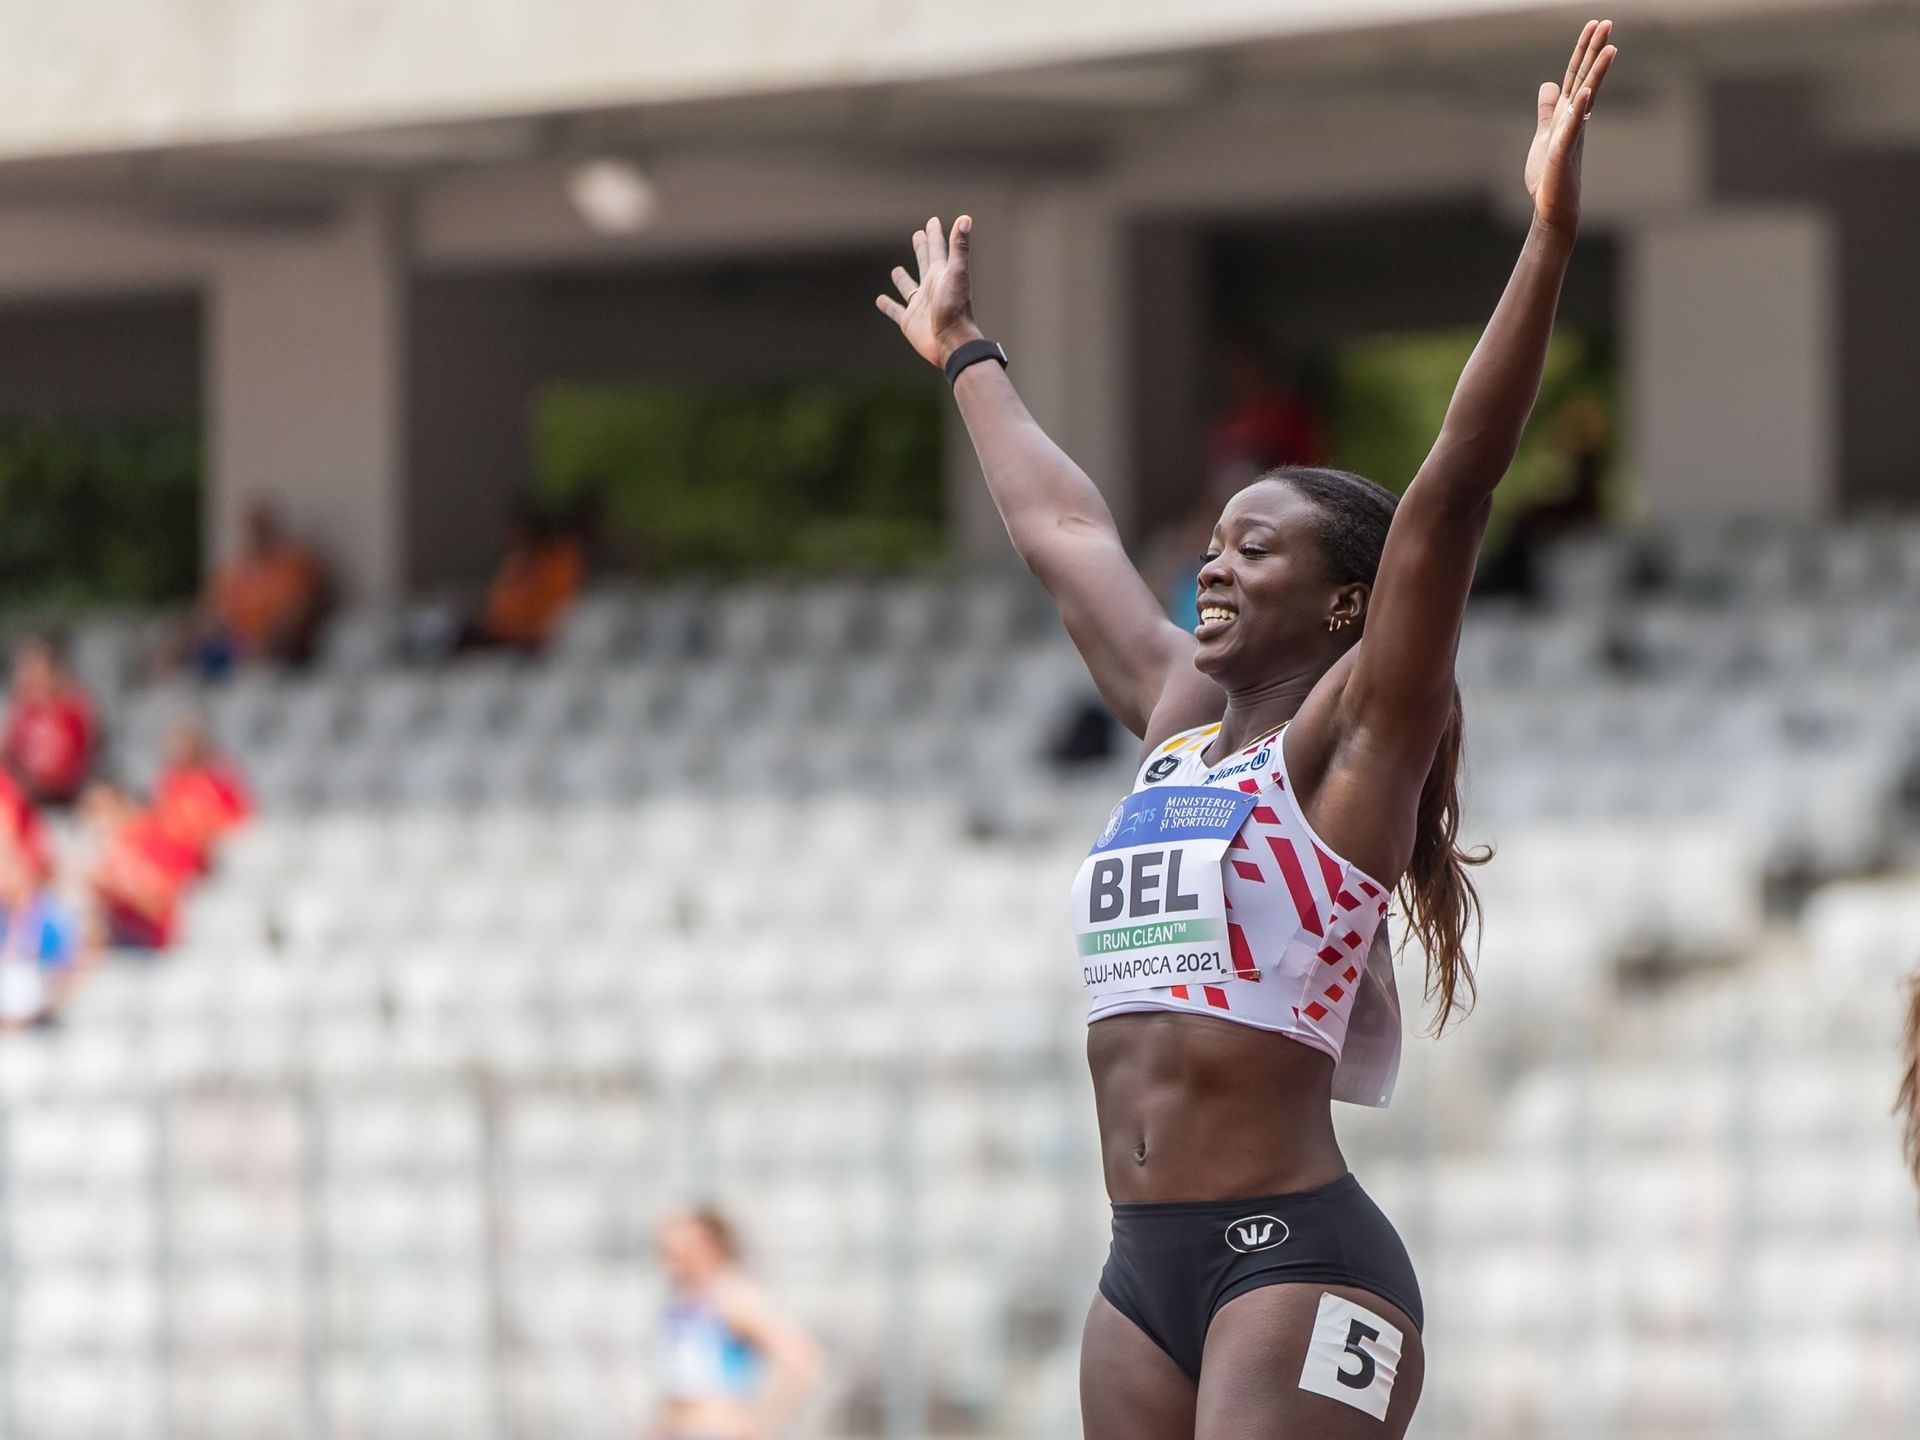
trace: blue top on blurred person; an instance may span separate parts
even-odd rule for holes
[[[0,847],[0,1024],[28,1025],[48,1018],[59,1003],[78,968],[83,948],[81,927],[72,909],[44,887],[27,859],[9,847]]]
[[[670,1216],[660,1227],[657,1250],[672,1293],[663,1321],[659,1379],[664,1411],[654,1433],[667,1440],[763,1440],[786,1426],[818,1379],[821,1361],[812,1339],[765,1296],[742,1269],[732,1227],[713,1209],[695,1208]]]

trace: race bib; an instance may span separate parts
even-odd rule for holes
[[[1130,796],[1118,806],[1074,879],[1073,902],[1078,956],[1084,985],[1096,995],[1191,983],[1219,984],[1236,978],[1227,937],[1221,861],[1257,798],[1236,790],[1190,786],[1148,790]]]

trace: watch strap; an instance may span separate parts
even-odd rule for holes
[[[960,374],[973,364],[989,359],[997,361],[1004,369],[1009,363],[1005,350],[998,342],[982,338],[968,342],[957,348],[947,359],[943,368],[950,385],[956,382]]]

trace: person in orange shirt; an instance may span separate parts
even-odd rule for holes
[[[515,514],[507,551],[494,575],[482,608],[461,639],[461,649],[496,647],[533,651],[542,647],[580,588],[585,573],[585,549],[578,536],[544,519],[530,507],[524,505]]]
[[[325,573],[313,551],[286,533],[272,507],[259,501],[248,510],[245,543],[240,553],[217,569],[201,600],[196,633],[189,648],[199,670],[210,676],[222,675],[240,664],[265,660],[299,664],[311,657],[325,609],[328,588]]]
[[[169,837],[194,857],[196,874],[203,875],[211,869],[218,842],[248,818],[252,812],[251,794],[237,766],[215,746],[203,720],[195,714],[177,720],[166,741],[166,764],[154,790],[153,812]]]
[[[0,761],[36,804],[62,807],[74,803],[85,782],[97,747],[97,724],[92,703],[83,686],[68,669],[57,643],[45,636],[26,638],[15,655],[11,696],[0,746]]]

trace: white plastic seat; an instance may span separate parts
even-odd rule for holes
[[[441,733],[480,737],[498,730],[518,703],[518,691],[526,672],[514,662],[494,659],[463,661],[437,676],[435,713]]]
[[[306,1303],[298,1252],[291,1253],[279,1266],[258,1263],[203,1264],[174,1270],[170,1278],[168,1321],[170,1343],[183,1349],[229,1350],[242,1344],[296,1352],[301,1340]]]
[[[389,608],[360,608],[338,614],[330,618],[321,635],[319,651],[321,665],[329,673],[343,676],[364,674],[377,670],[392,660],[398,648],[402,624],[401,616]]]
[[[594,687],[590,677],[576,672],[550,667],[541,667],[522,673],[513,688],[517,707],[506,719],[512,731],[544,744],[553,744],[579,726],[586,714]]]
[[[330,1186],[323,1205],[329,1242],[341,1259],[358,1267],[376,1267],[404,1259],[473,1262],[483,1232],[477,1176],[439,1178],[431,1182],[356,1177],[350,1187]]]
[[[555,661],[562,664],[597,665],[612,659],[629,645],[634,627],[635,605],[629,596],[614,593],[584,595],[574,601],[561,620],[553,639],[551,652]]]
[[[367,742],[392,744],[411,740],[434,714],[435,685],[430,674],[391,670],[371,677],[361,686],[358,697],[358,729]]]
[[[309,1396],[303,1353],[293,1345],[275,1355],[257,1344],[249,1347],[249,1363],[239,1367],[227,1362],[227,1351],[216,1351],[196,1360],[190,1356],[180,1359],[169,1369],[168,1392],[174,1425],[183,1433],[223,1440],[303,1440]]]
[[[721,592],[718,605],[709,616],[714,628],[713,642],[718,653],[733,661],[748,660],[778,654],[790,633],[788,614],[793,600],[782,588],[730,585]]]

